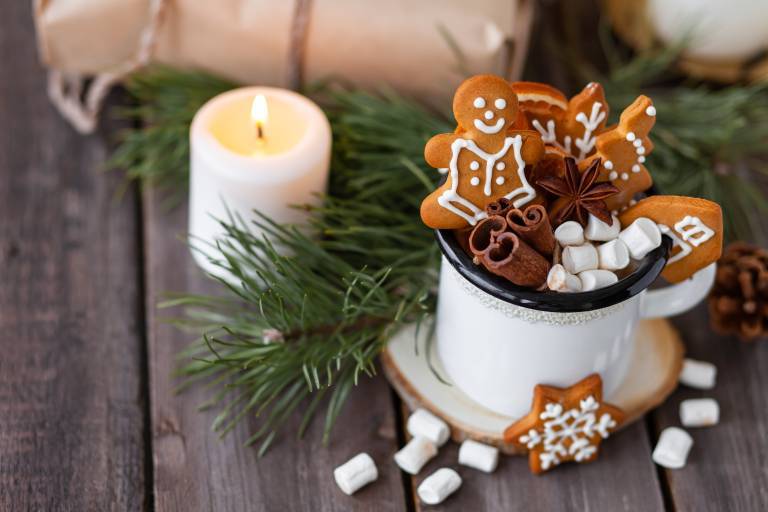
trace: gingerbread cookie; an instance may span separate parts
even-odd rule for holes
[[[521,110],[526,113],[530,125],[540,133],[549,153],[551,152],[563,156],[572,156],[580,161],[593,153],[597,134],[604,130],[609,111],[602,86],[596,83],[591,83],[569,101],[560,91],[548,85],[534,82],[513,82],[512,87],[518,96]]]
[[[511,199],[515,207],[522,206],[536,199],[536,193],[525,176],[525,166],[537,163],[545,151],[541,139],[537,132],[511,129],[518,118],[518,101],[508,82],[499,77],[491,75],[479,75],[468,79],[459,86],[454,97],[453,109],[458,125],[455,133],[435,135],[425,146],[425,159],[432,167],[448,170],[447,181],[423,200],[420,211],[422,219],[427,226],[437,229],[456,229],[473,225],[487,216],[485,209],[488,204],[503,197]]]
[[[694,273],[719,259],[722,251],[723,235],[722,213],[719,205],[709,200],[680,196],[660,195],[646,198],[629,208],[619,216],[622,226],[628,226],[639,217],[646,217],[657,223],[662,233],[672,238],[673,248],[662,276],[673,284],[691,277]]]
[[[580,163],[580,168],[585,169],[596,159],[600,158],[602,162],[599,180],[610,182],[619,189],[619,193],[605,201],[614,215],[631,205],[636,194],[646,190],[652,185],[652,178],[644,164],[653,147],[648,135],[655,122],[656,111],[649,97],[641,95],[622,112],[618,125],[598,135],[596,141],[596,151],[594,155]]]
[[[533,473],[539,474],[567,461],[590,462],[597,457],[600,443],[616,430],[624,420],[625,415],[620,409],[602,401],[602,381],[599,374],[593,374],[567,388],[559,388],[540,384],[535,387],[532,407],[530,413],[506,429],[504,433],[505,442],[529,451],[529,467]]]

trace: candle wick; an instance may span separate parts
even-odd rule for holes
[[[264,133],[263,126],[261,122],[257,122],[256,125],[256,131],[257,139],[259,139],[259,141],[263,141],[264,137]]]

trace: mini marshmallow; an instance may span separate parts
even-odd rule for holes
[[[418,487],[417,492],[421,500],[428,505],[434,505],[440,503],[459,488],[462,482],[461,478],[456,471],[450,468],[441,468],[425,479]]]
[[[716,380],[717,368],[712,363],[685,358],[682,369],[678,380],[683,384],[690,387],[700,389],[710,389],[714,388]]]
[[[681,422],[685,427],[703,427],[716,425],[719,421],[719,415],[720,413],[718,401],[710,398],[703,398],[701,399],[689,399],[681,402],[679,410]]]
[[[641,259],[651,251],[656,248],[661,244],[661,233],[655,222],[648,218],[644,217],[639,217],[619,234],[619,238],[625,243],[629,251],[630,255],[633,259]]]
[[[496,447],[490,446],[467,438],[461,445],[459,451],[458,460],[459,464],[467,466],[489,473],[495,471],[498,463],[499,451]]]
[[[374,481],[378,478],[378,472],[375,464],[373,460],[368,454],[363,452],[357,455],[345,463],[334,470],[334,478],[337,484],[345,494],[351,495],[364,486]]]
[[[573,274],[577,274],[584,271],[598,268],[598,256],[597,251],[592,244],[587,243],[582,245],[565,247],[562,253],[562,264],[569,273]]]
[[[607,241],[612,240],[618,237],[621,230],[621,226],[618,218],[614,215],[611,216],[612,222],[610,226],[590,213],[589,215],[588,222],[583,234],[588,240],[595,241]]]
[[[407,431],[414,437],[424,437],[439,447],[443,445],[448,439],[450,434],[450,430],[447,424],[441,419],[425,409],[421,408],[413,412],[410,416],[407,422]]]
[[[404,471],[413,475],[417,474],[427,462],[437,454],[437,447],[434,443],[427,439],[419,436],[420,437],[414,437],[400,450],[394,455],[394,459],[398,466]]]
[[[598,246],[598,265],[600,269],[609,270],[618,270],[626,268],[630,262],[630,258],[628,249],[625,243],[621,239],[617,238]]]
[[[581,280],[576,276],[567,272],[565,268],[560,264],[554,264],[551,268],[547,278],[547,285],[550,290],[562,292],[577,292],[581,291],[582,285]]]
[[[568,221],[561,224],[554,232],[555,239],[561,246],[582,245],[584,242],[584,231],[582,227],[578,222],[572,221]]]
[[[653,461],[657,464],[670,469],[678,469],[684,467],[687,459],[688,454],[693,444],[693,440],[687,432],[677,427],[668,427],[662,433],[652,455]]]
[[[597,270],[590,270],[579,273],[578,277],[581,281],[582,285],[582,291],[590,291],[610,286],[618,281],[618,277],[612,271],[599,269]]]

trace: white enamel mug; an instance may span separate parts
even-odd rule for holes
[[[602,376],[605,396],[609,398],[624,380],[635,351],[635,330],[640,319],[675,315],[690,309],[703,299],[712,285],[715,274],[715,263],[703,269],[686,281],[656,290],[646,290],[663,269],[671,243],[666,236],[662,246],[650,253],[633,273],[612,286],[595,291],[571,294],[537,292],[516,287],[474,265],[449,232],[438,232],[437,238],[444,255],[440,277],[436,331],[437,351],[449,379],[473,400],[495,412],[518,418],[529,411],[535,386],[539,383],[566,387],[595,372]]]

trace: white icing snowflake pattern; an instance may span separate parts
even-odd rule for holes
[[[583,462],[594,456],[597,451],[597,446],[592,442],[592,438],[598,434],[603,440],[609,437],[609,430],[615,428],[617,424],[613,417],[608,413],[603,413],[598,420],[595,413],[600,407],[600,403],[590,394],[587,398],[580,400],[579,408],[575,408],[565,411],[562,405],[558,403],[548,403],[540,415],[541,419],[546,420],[543,425],[543,431],[531,429],[525,434],[519,437],[519,442],[524,443],[529,450],[542,444],[542,450],[539,455],[542,470],[547,470],[562,463],[561,457],[570,456],[577,462]]]
[[[532,121],[532,125],[540,134],[544,143],[553,145],[572,155],[577,161],[581,161],[591,152],[595,145],[596,141],[596,136],[595,132],[602,122],[606,117],[606,113],[601,102],[594,102],[589,117],[583,112],[579,112],[574,119],[584,126],[584,131],[583,136],[573,141],[569,135],[565,136],[562,145],[557,139],[555,121],[549,120],[545,129],[537,118]],[[579,149],[579,154],[575,153],[574,149]]]

